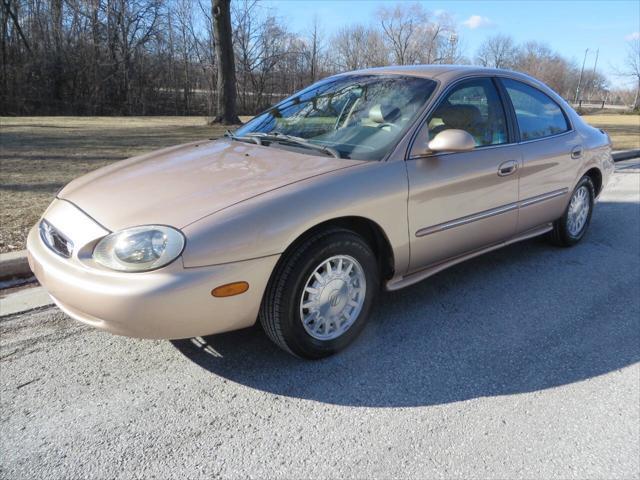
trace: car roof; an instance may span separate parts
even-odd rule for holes
[[[471,75],[499,75],[524,80],[538,84],[541,82],[525,74],[504,69],[489,68],[469,65],[458,65],[440,64],[438,65],[419,65],[389,66],[370,68],[347,72],[344,74],[394,74],[407,75],[440,80],[446,83],[456,80],[457,78],[464,77]]]

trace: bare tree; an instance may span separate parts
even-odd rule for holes
[[[236,112],[236,87],[234,54],[232,38],[230,0],[212,0],[211,7],[211,14],[214,25],[215,48],[217,63],[217,110],[214,122],[226,124],[236,124],[240,122]]]
[[[377,13],[385,40],[389,46],[392,53],[392,61],[398,65],[414,64],[418,60],[420,47],[424,36],[424,28],[427,24],[427,15],[420,4],[406,4],[400,3],[392,7],[381,7]]]
[[[403,65],[422,63],[454,63],[461,60],[459,37],[453,20],[450,15],[443,13],[433,15],[427,11],[419,4],[399,3],[393,7],[383,7],[378,10],[377,17],[380,23],[382,37],[389,53],[388,55],[392,63]]]
[[[348,27],[344,27],[337,32],[332,41],[332,45],[336,53],[336,58],[334,62],[335,67],[340,70],[354,70],[364,68],[385,65],[389,60],[389,52],[385,45],[380,32],[362,25],[356,25]]]
[[[482,66],[497,68],[508,68],[523,72],[533,76],[544,82],[567,99],[578,82],[579,70],[576,65],[564,58],[544,43],[532,41],[517,45],[511,37],[499,34],[487,38],[476,50],[475,61]],[[606,78],[595,70],[584,74],[583,83],[588,86],[591,95],[604,95],[607,87]]]
[[[517,49],[515,43],[511,37],[507,35],[497,34],[486,39],[479,47],[476,53],[476,59],[477,63],[485,67],[498,68],[513,68],[517,54]]]
[[[273,102],[268,100],[273,97],[274,91],[278,86],[275,81],[279,67],[288,66],[292,72],[299,72],[300,68],[295,68],[295,63],[303,59],[305,47],[301,40],[293,41],[292,36],[278,19],[262,8],[256,0],[244,0],[237,3],[233,10],[234,42],[238,60],[239,72],[239,87],[242,109],[248,112],[254,113],[265,107],[265,99],[268,105]],[[280,82],[281,91],[283,82]]]
[[[257,0],[73,0],[0,0],[0,114],[18,115],[77,114],[99,115],[148,114],[193,114],[213,116],[222,123],[236,123],[238,113],[253,114],[308,84],[337,72],[391,64],[442,63],[463,63],[462,38],[457,31],[455,22],[447,14],[427,12],[421,4],[400,3],[378,10],[375,24],[349,24],[330,37],[325,37],[316,18],[303,32],[296,32],[270,7]],[[533,42],[517,45],[508,37],[496,36],[486,41],[477,51],[477,60],[484,65],[513,68],[536,76],[566,97],[575,89],[580,69],[543,43]],[[595,69],[584,74],[583,80],[589,95],[602,97],[608,93],[606,79]],[[637,41],[630,49],[628,67],[623,73],[639,81]],[[627,92],[611,92],[622,99]]]
[[[425,37],[426,45],[420,47],[419,59],[421,63],[450,64],[463,62],[463,57],[461,51],[461,47],[460,36],[456,29],[455,22],[447,12],[439,14],[431,19],[425,29],[426,33]]]
[[[636,84],[636,91],[633,103],[634,110],[640,110],[640,39],[638,38],[629,41],[627,45],[627,52],[625,60],[625,70],[621,73],[625,76],[633,78]]]
[[[319,30],[319,20],[316,14],[313,19],[312,23],[311,32],[309,37],[307,57],[308,59],[310,79],[311,83],[315,82],[318,76],[320,51],[322,47],[321,44],[322,40],[320,31]]]
[[[217,104],[216,92],[217,88],[217,70],[215,50],[215,39],[213,23],[211,16],[211,9],[202,4],[202,0],[198,0],[198,4],[199,14],[194,14],[191,24],[191,28],[194,45],[193,53],[196,64],[196,69],[200,74],[202,85],[205,91],[207,106],[207,114],[211,115]]]
[[[11,18],[14,27],[18,35],[22,41],[26,50],[31,54],[31,48],[29,43],[20,25],[20,23],[16,15],[13,10],[11,0],[2,0],[3,6],[3,18],[5,14],[7,18]],[[2,22],[6,24],[6,19]]]
[[[546,44],[534,41],[530,41],[525,43],[518,48],[512,69],[523,72],[533,76],[542,81],[566,98],[570,97],[570,93],[576,86],[578,73],[576,66],[572,64],[553,50]]]

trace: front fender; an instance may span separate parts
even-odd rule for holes
[[[332,219],[349,216],[357,216],[371,220],[380,226],[389,240],[394,254],[396,272],[405,272],[409,263],[409,243],[407,223],[407,204],[408,186],[406,169],[403,161],[373,162],[307,179],[255,197],[208,216],[182,228],[188,242],[182,257],[185,267],[208,266],[280,254],[303,233],[319,224]]]

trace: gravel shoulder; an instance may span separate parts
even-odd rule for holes
[[[226,478],[326,478],[639,478],[640,469],[640,173],[632,167],[616,173],[594,214],[590,231],[580,245],[570,249],[555,248],[540,240],[523,242],[461,264],[415,286],[381,297],[375,314],[361,338],[343,354],[316,363],[297,360],[275,348],[257,327],[234,333],[174,342],[137,340],[113,336],[75,323],[53,307],[0,320],[0,478],[187,478],[220,476]]]

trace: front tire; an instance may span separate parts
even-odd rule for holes
[[[365,325],[380,287],[378,264],[371,248],[363,238],[348,229],[332,228],[312,234],[283,258],[275,269],[264,296],[259,317],[262,325],[269,338],[286,351],[303,358],[316,359],[331,355],[343,349],[357,337]]]
[[[572,246],[579,242],[585,234],[590,223],[594,204],[595,194],[595,189],[592,181],[589,176],[584,176],[580,180],[574,190],[568,205],[562,217],[554,222],[551,236],[551,240],[557,245],[567,247]]]

